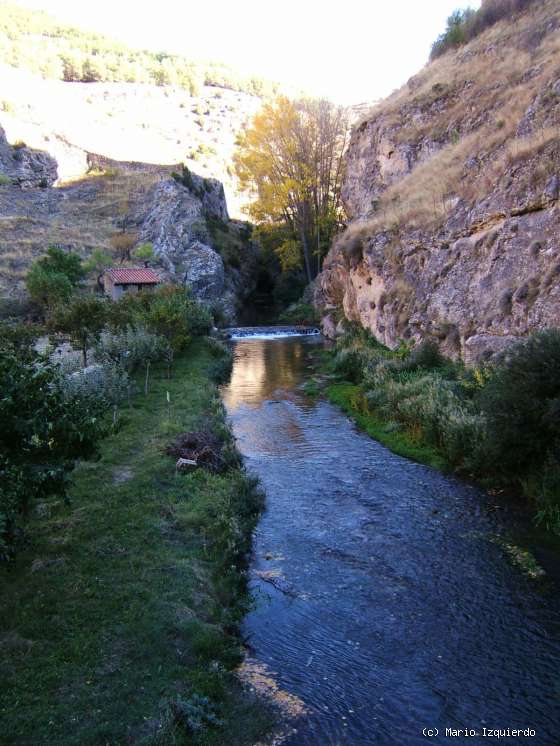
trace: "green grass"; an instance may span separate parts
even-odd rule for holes
[[[126,744],[252,744],[271,726],[270,712],[243,692],[231,671],[242,657],[237,624],[247,609],[248,597],[242,561],[232,567],[232,546],[237,543],[240,557],[248,548],[260,505],[254,486],[239,467],[219,476],[199,470],[189,475],[177,475],[164,447],[175,434],[223,420],[223,412],[216,405],[216,390],[207,377],[213,360],[207,347],[198,341],[177,361],[171,382],[156,372],[149,396],[136,395],[131,409],[124,408],[121,429],[102,443],[98,460],[79,464],[72,477],[69,505],[60,500],[43,505],[26,526],[26,543],[12,565],[0,567],[0,664],[2,672],[0,711],[3,744],[75,746]],[[223,725],[206,728],[197,735],[189,734],[173,715],[171,700],[188,700],[194,694],[206,696]],[[170,417],[165,392],[170,391]]]
[[[449,466],[443,457],[432,447],[419,441],[414,435],[399,427],[396,423],[384,421],[377,418],[373,414],[361,411],[358,404],[361,393],[361,386],[346,382],[329,384],[325,390],[327,398],[342,409],[346,413],[371,437],[377,440],[397,454],[403,456],[420,463],[426,464],[442,471],[449,471]]]

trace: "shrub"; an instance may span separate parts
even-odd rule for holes
[[[109,314],[109,324],[113,330],[141,327],[166,338],[169,344],[175,352],[184,349],[188,344],[192,336],[200,336],[208,333],[212,326],[212,317],[209,311],[196,302],[183,287],[165,285],[152,292],[143,292],[127,296],[110,305]]]
[[[96,443],[105,431],[101,415],[105,403],[80,391],[64,392],[60,371],[57,366],[40,357],[34,350],[29,348],[22,354],[5,342],[0,351],[0,385],[2,392],[0,403],[0,509],[0,557],[7,559],[14,551],[19,516],[27,516],[32,501],[37,498],[46,498],[54,494],[64,495],[67,476],[77,458],[90,456],[95,450]]]
[[[508,480],[525,475],[541,472],[549,454],[557,453],[560,446],[560,330],[550,329],[536,333],[509,350],[501,362],[496,367],[493,375],[477,397],[478,402],[488,421],[487,459],[486,468]]]
[[[353,348],[342,348],[337,350],[334,357],[333,364],[334,371],[346,379],[354,383],[358,383],[362,380],[363,372],[363,354],[359,349]]]
[[[229,378],[233,365],[233,352],[231,348],[222,341],[208,336],[206,340],[207,345],[212,355],[215,359],[210,369],[210,377],[217,383],[225,383]]]
[[[65,251],[57,247],[49,247],[45,255],[37,260],[34,264],[40,267],[45,271],[51,273],[61,274],[65,276],[73,287],[77,286],[85,276],[85,271],[80,256],[74,253]]]
[[[68,300],[72,293],[72,285],[66,276],[60,273],[55,273],[46,271],[35,263],[30,269],[26,277],[26,287],[31,298],[47,312],[55,306]]]
[[[424,340],[419,344],[413,348],[403,362],[403,369],[414,370],[419,369],[432,370],[439,369],[445,366],[448,362],[441,353],[437,344],[432,340]]]
[[[73,372],[68,371],[63,364],[61,368],[63,374],[60,379],[60,387],[65,398],[73,400],[79,399],[83,400],[91,398],[108,407],[117,407],[122,401],[126,400],[130,392],[131,382],[127,371],[119,365],[112,364],[97,365],[84,369],[80,369]]]
[[[148,328],[160,335],[165,337],[175,352],[184,349],[190,341],[191,336],[199,336],[208,333],[212,326],[212,318],[210,313],[190,297],[184,288],[165,286],[153,293],[146,316],[146,321]]]
[[[287,309],[280,314],[278,319],[280,323],[288,324],[307,325],[317,325],[319,322],[319,317],[316,310],[312,304],[300,301],[290,305]]]
[[[50,247],[45,255],[33,263],[26,276],[26,284],[28,292],[32,299],[46,310],[51,310],[56,304],[68,301],[74,289],[81,281],[85,275],[85,271],[79,256],[56,247]]]
[[[227,325],[228,319],[224,307],[221,301],[213,301],[208,309],[212,317],[214,325],[217,327],[221,327]]]
[[[104,331],[100,336],[95,348],[96,359],[106,365],[113,366],[131,373],[137,370],[141,367],[145,367],[145,381],[144,390],[147,395],[149,384],[149,372],[151,364],[158,361],[166,361],[169,376],[173,359],[173,349],[165,338],[150,331],[140,326],[135,327],[129,326],[115,333]]]
[[[524,484],[526,493],[530,495],[537,495],[537,501],[538,509],[535,521],[539,524],[544,524],[547,529],[559,535],[560,535],[560,462],[557,455],[555,456],[549,455],[544,464],[543,469],[537,480],[533,480],[533,484],[528,483]]]
[[[208,698],[199,695],[195,693],[185,700],[178,696],[170,701],[167,718],[190,734],[197,734],[209,727],[215,727],[221,725],[222,721],[217,717],[213,705]]]
[[[88,363],[88,351],[96,343],[107,321],[108,315],[108,302],[92,295],[76,295],[67,303],[57,307],[49,320],[49,327],[54,331],[66,333],[70,336],[73,345],[82,352],[84,368]]]
[[[483,0],[480,10],[476,11],[470,8],[463,10],[456,10],[448,17],[446,30],[436,39],[432,46],[430,58],[435,59],[449,50],[465,44],[499,21],[527,8],[539,0]]]

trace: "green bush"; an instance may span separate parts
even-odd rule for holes
[[[431,370],[440,369],[449,363],[441,353],[437,344],[432,340],[424,340],[410,351],[403,362],[403,369],[413,370],[420,369]]]
[[[1,339],[0,344],[0,387],[2,391],[0,402],[0,508],[0,557],[6,559],[14,553],[19,518],[28,514],[33,500],[47,498],[54,494],[64,496],[67,477],[77,459],[89,456],[95,451],[96,444],[105,431],[102,417],[104,402],[84,392],[65,390],[60,371],[56,365],[42,358],[31,348],[19,351],[9,340]]]
[[[488,424],[488,436],[485,449],[484,470],[497,474],[507,481],[542,471],[549,455],[557,454],[560,447],[560,330],[550,329],[534,334],[509,350],[501,363],[496,366],[493,374],[476,398]]]
[[[117,302],[110,304],[109,313],[109,325],[113,331],[129,328],[144,327],[156,334],[165,337],[175,352],[182,350],[187,346],[191,338],[207,334],[212,326],[212,317],[210,312],[195,301],[183,287],[164,285],[151,292],[143,292],[123,297]]]
[[[210,370],[210,377],[218,384],[226,382],[229,379],[233,365],[233,351],[225,342],[208,336],[206,340],[207,345],[212,355],[215,359]]]
[[[560,330],[554,329],[538,332],[508,350],[498,363],[481,368],[465,368],[444,358],[434,343],[426,341],[411,350],[407,348],[391,351],[378,344],[365,329],[349,324],[348,333],[338,341],[332,360],[333,370],[342,377],[359,385],[367,412],[384,422],[395,422],[404,428],[413,442],[421,442],[434,447],[450,466],[484,479],[488,483],[522,489],[527,496],[537,501],[537,520],[560,534]]]
[[[319,317],[316,310],[312,304],[300,301],[290,305],[289,307],[280,314],[278,319],[280,323],[285,324],[307,325],[311,326],[319,324]]]
[[[68,252],[56,247],[49,247],[46,255],[33,262],[26,276],[26,284],[28,292],[32,299],[46,310],[50,310],[59,303],[64,303],[68,301],[74,289],[80,284],[86,273],[80,257],[76,254]]]
[[[524,483],[525,491],[529,496],[536,495],[538,511],[536,517],[537,523],[542,524],[549,530],[560,536],[560,462],[558,454],[554,455],[549,454],[543,466],[542,472],[536,479],[528,480]]]
[[[446,29],[436,40],[432,46],[430,58],[435,59],[449,50],[465,44],[499,21],[527,8],[539,0],[483,0],[481,7],[476,11],[470,8],[456,10],[448,17]]]

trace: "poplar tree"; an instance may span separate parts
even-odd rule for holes
[[[254,200],[248,209],[249,214],[260,226],[273,228],[284,227],[286,238],[277,250],[284,268],[293,267],[296,262],[304,268],[309,283],[320,270],[321,261],[343,219],[343,210],[340,197],[342,170],[342,156],[348,138],[349,124],[345,109],[325,100],[306,99],[292,100],[279,96],[274,102],[266,103],[238,139],[234,163],[241,188],[253,194]]]

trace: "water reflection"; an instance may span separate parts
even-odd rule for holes
[[[560,723],[560,674],[558,669],[560,610],[556,595],[543,593],[509,565],[500,547],[491,540],[500,527],[483,494],[465,484],[398,457],[359,432],[340,412],[324,401],[309,401],[299,387],[307,371],[309,350],[318,342],[316,337],[280,340],[245,340],[236,342],[233,376],[222,392],[238,442],[249,467],[259,474],[267,493],[267,506],[256,535],[252,578],[258,605],[245,622],[255,657],[276,675],[280,686],[304,702],[309,713],[299,724],[289,746],[363,745],[414,746],[425,743],[421,728],[535,728],[538,746],[557,746]],[[493,739],[473,736],[469,745],[493,743]]]
[[[283,338],[273,340],[248,338],[234,344],[234,365],[230,383],[223,391],[223,397],[227,408],[233,412],[239,405],[248,405],[259,406],[263,401],[274,398],[275,391],[281,391],[285,398],[303,378],[309,362],[306,353],[312,345],[322,344],[321,337],[311,337]]]

